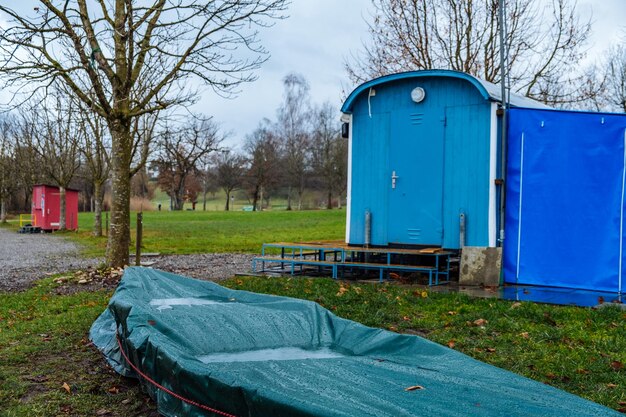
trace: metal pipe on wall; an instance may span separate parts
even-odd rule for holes
[[[466,238],[466,216],[464,213],[460,213],[459,218],[459,244],[461,249],[465,246]]]
[[[505,194],[506,186],[505,180],[506,172],[506,156],[507,148],[506,144],[507,126],[507,111],[506,86],[506,62],[505,39],[505,0],[499,0],[499,18],[500,58],[501,92],[502,115],[501,132],[501,170],[500,211],[500,237],[499,235],[500,246],[503,246],[504,241],[505,205],[506,198]]]
[[[369,210],[366,210],[365,213],[364,235],[364,245],[365,247],[369,247],[371,242],[371,214]]]

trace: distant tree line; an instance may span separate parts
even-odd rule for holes
[[[224,210],[231,210],[231,198],[236,190],[244,193],[253,210],[261,210],[270,205],[272,197],[284,197],[287,201],[287,210],[302,209],[305,191],[323,192],[325,199],[325,207],[332,208],[334,201],[339,208],[345,198],[347,167],[347,141],[340,136],[339,112],[329,102],[318,106],[310,104],[309,84],[302,75],[292,73],[283,78],[284,92],[283,102],[277,110],[276,121],[262,120],[254,131],[246,136],[242,149],[230,149],[220,145],[227,136],[220,132],[216,124],[210,119],[188,122],[182,126],[167,126],[159,133],[151,168],[156,173],[159,187],[170,196],[172,210],[181,210],[185,202],[198,203],[202,197],[202,208],[206,210],[207,194],[212,194],[221,189],[225,196]]]
[[[303,196],[306,189],[324,193],[326,208],[341,207],[345,198],[347,166],[347,141],[341,137],[337,110],[328,103],[317,106],[310,103],[308,82],[299,74],[288,74],[283,81],[285,89],[283,102],[277,111],[277,121],[263,120],[256,129],[247,136],[241,150],[230,149],[221,145],[227,136],[211,117],[196,114],[180,117],[173,114],[151,113],[135,119],[132,127],[131,174],[130,196],[152,199],[157,186],[171,198],[170,210],[182,210],[186,202],[195,205],[202,199],[202,209],[206,210],[207,195],[222,189],[225,196],[224,209],[229,211],[233,192],[244,193],[253,210],[264,210],[275,196],[287,198],[288,209],[303,209]],[[83,209],[95,211],[93,235],[102,236],[102,212],[105,207],[105,191],[111,187],[110,178],[111,138],[104,118],[86,108],[60,85],[55,84],[45,93],[37,93],[17,110],[0,119],[0,221],[6,221],[8,211],[30,212],[33,185],[44,183],[58,186],[61,194],[61,228],[65,227],[65,189],[70,188],[82,190]]]

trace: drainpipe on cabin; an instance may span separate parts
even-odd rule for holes
[[[507,149],[507,111],[506,88],[506,75],[505,32],[505,0],[499,0],[500,46],[500,62],[501,84],[501,108],[502,112],[501,133],[501,177],[498,181],[501,187],[500,196],[500,234],[499,238],[500,246],[503,246],[505,237],[504,233],[505,219],[505,204],[506,198],[505,194],[506,186],[505,181],[507,161],[506,155]]]

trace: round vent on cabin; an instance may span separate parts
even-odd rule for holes
[[[420,87],[415,87],[411,92],[411,98],[415,103],[419,103],[424,100],[425,96],[425,91],[424,89]]]

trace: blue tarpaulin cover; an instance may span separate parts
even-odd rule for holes
[[[623,291],[622,276],[626,267],[624,260],[624,182],[626,127],[626,115],[531,109],[510,109],[509,115],[506,211],[504,258],[504,281],[508,283],[574,288],[613,292]]]
[[[314,302],[226,289],[216,284],[143,268],[128,268],[106,311],[92,325],[90,337],[117,371],[130,376],[135,375],[120,352],[116,333],[130,361],[143,373],[159,384],[186,399],[237,416],[289,417],[334,416],[354,417],[463,416],[590,416],[605,417],[622,415],[615,411],[559,390],[475,360],[458,352],[416,336],[402,335],[369,327],[337,317]],[[157,403],[159,412],[166,416],[213,416],[213,414],[172,396],[142,378],[147,390]]]

